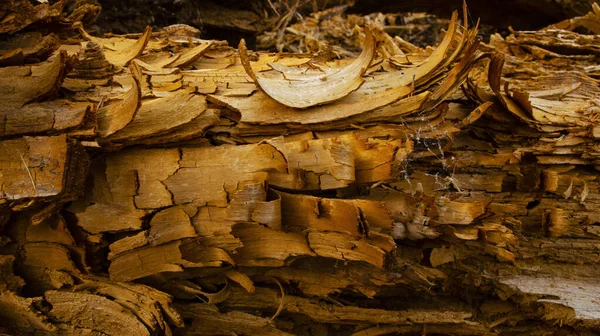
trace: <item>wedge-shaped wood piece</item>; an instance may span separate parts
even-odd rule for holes
[[[145,230],[137,233],[137,234],[120,239],[113,243],[109,247],[110,251],[107,257],[108,260],[112,260],[123,253],[143,246],[149,244],[148,235],[149,231]]]
[[[142,77],[141,70],[137,64],[133,64],[130,68],[133,78],[132,85],[126,93],[121,98],[98,109],[97,113],[98,127],[98,132],[101,137],[106,137],[122,129],[130,123],[131,123],[134,117],[141,105],[141,93],[140,82]]]
[[[170,68],[156,72],[147,72],[147,79],[142,83],[144,96],[167,97],[171,92],[175,92],[183,87],[183,81],[182,83],[183,76],[178,68]],[[194,88],[190,84],[189,88]]]
[[[198,116],[189,122],[171,129],[168,133],[152,136],[135,142],[139,144],[150,145],[162,145],[170,143],[173,143],[196,139],[204,139],[203,136],[209,128],[219,123],[220,110],[212,108],[207,108]]]
[[[13,109],[6,111],[0,110],[0,137],[5,136],[11,136],[25,134],[29,135],[43,132],[52,133],[66,130],[78,127],[83,125],[85,118],[90,116],[91,104],[85,103],[71,102],[67,100],[54,100],[49,102],[28,104],[20,109]]]
[[[104,54],[106,58],[111,64],[122,67],[126,66],[135,58],[143,52],[147,44],[152,31],[152,27],[147,27],[141,37],[136,41],[129,41],[126,39],[118,37],[112,39],[106,38],[97,38],[90,35],[79,25],[79,31],[86,40],[91,41],[100,45],[103,47]]]
[[[68,59],[66,52],[63,51],[55,54],[51,59],[38,65],[28,66],[19,66],[0,68],[0,95],[2,98],[2,109],[16,108],[20,108],[27,103],[35,101],[49,96],[55,93],[59,88],[66,74],[65,69]]]
[[[241,41],[239,47],[240,57],[245,70],[254,80],[257,85],[270,97],[284,105],[295,108],[307,108],[313,106],[325,104],[337,100],[346,96],[360,87],[364,82],[362,76],[371,63],[375,53],[375,40],[371,31],[369,28],[365,28],[366,38],[362,53],[351,63],[337,72],[321,77],[295,81],[284,79],[276,79],[261,77],[254,73],[251,66],[247,52],[245,41]]]
[[[343,232],[360,238],[364,228],[360,220],[360,216],[359,209],[350,202],[346,202],[342,200],[330,199],[326,199],[310,196],[286,194],[281,193],[282,199],[282,214],[286,227],[307,229],[332,232]]]
[[[206,102],[205,97],[194,93],[196,88],[186,88],[175,92],[165,97],[151,100],[143,100],[140,108],[135,115],[133,120],[122,129],[110,135],[102,141],[113,142],[124,142],[129,143],[153,136],[159,136],[167,133],[176,128],[192,121],[204,112],[206,108]]]

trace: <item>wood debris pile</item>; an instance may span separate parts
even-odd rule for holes
[[[440,43],[434,48],[400,47],[379,26],[361,26],[362,49],[356,58],[330,61],[310,54],[252,52],[242,41],[237,49],[222,41],[201,39],[197,30],[184,24],[128,36],[94,37],[81,24],[97,15],[97,6],[81,6],[68,17],[61,13],[63,3],[30,5],[28,1],[11,0],[11,7],[0,7],[0,91],[3,102],[0,112],[0,331],[12,333],[150,335],[168,334],[327,335],[383,335],[396,333],[481,335],[556,334],[593,334],[599,331],[600,227],[600,119],[598,103],[598,36],[573,32],[579,24],[593,31],[600,23],[598,6],[587,16],[536,31],[493,37],[488,45],[481,44],[464,8],[461,19],[455,11]]]

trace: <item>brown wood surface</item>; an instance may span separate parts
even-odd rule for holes
[[[41,335],[388,335],[388,334],[441,334],[441,335],[596,335],[600,331],[600,111],[598,35],[593,34],[600,22],[600,7],[594,6],[589,13],[536,31],[514,31],[508,36],[492,35],[488,44],[479,39],[464,10],[453,14],[438,46],[422,48],[386,34],[387,21],[337,13],[336,10],[314,15],[285,31],[282,39],[295,48],[308,48],[300,54],[240,50],[222,41],[202,40],[191,26],[173,26],[154,32],[99,37],[88,34],[85,18],[93,18],[99,9],[86,4],[67,16],[60,3],[32,5],[27,1],[11,0],[13,7],[0,6],[0,333]],[[374,55],[361,71],[348,71],[354,58],[337,58],[331,42],[340,39],[337,56]],[[293,90],[312,85],[326,92],[315,98]],[[344,29],[317,36],[315,27],[339,26]],[[347,87],[339,85],[340,79],[353,82]]]

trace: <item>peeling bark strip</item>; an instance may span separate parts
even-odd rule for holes
[[[269,53],[230,48],[226,42],[202,40],[197,29],[177,24],[157,32],[93,37],[83,28],[97,16],[100,8],[91,4],[71,8],[69,17],[62,13],[64,3],[31,5],[29,1],[13,0],[0,4],[0,188],[0,334],[179,335],[381,335],[394,333],[460,335],[594,335],[600,332],[598,292],[600,253],[600,146],[598,36],[579,33],[581,26],[595,33],[600,25],[600,6],[584,16],[537,31],[515,32],[505,38],[493,34],[489,45],[481,44],[464,5],[462,22],[455,11],[438,47],[422,49],[386,32],[414,26],[410,15],[398,22],[398,15],[346,16],[338,7],[290,22],[298,6],[283,9],[282,2],[263,3],[269,16],[278,18],[270,38],[310,53]],[[332,53],[359,57],[338,60]]]

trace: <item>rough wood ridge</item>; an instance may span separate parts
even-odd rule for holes
[[[487,45],[482,42],[465,9],[454,13],[439,45],[422,49],[398,38],[391,38],[376,21],[358,28],[359,57],[338,59],[331,53],[273,53],[248,50],[242,41],[237,49],[222,41],[201,39],[197,30],[184,24],[130,35],[97,37],[87,33],[85,25],[99,14],[99,7],[85,4],[66,15],[65,2],[33,5],[27,0],[10,0],[0,6],[0,330],[5,334],[93,335],[345,335],[432,334],[451,335],[594,335],[600,332],[600,92],[600,7],[595,5],[589,14],[536,31],[514,31],[506,38],[494,34]]]

